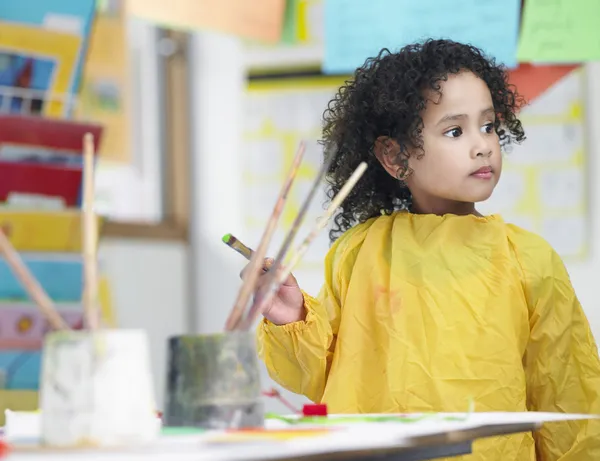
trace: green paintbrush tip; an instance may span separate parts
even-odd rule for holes
[[[228,244],[232,237],[233,236],[229,233],[227,234],[226,234],[222,237],[222,241],[227,244]]]

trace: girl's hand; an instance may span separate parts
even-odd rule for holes
[[[290,274],[284,283],[272,297],[261,313],[268,320],[274,324],[279,325],[283,325],[304,320],[306,315],[304,305],[304,300],[303,295],[294,276]],[[268,288],[270,276],[268,270],[273,263],[273,259],[265,258],[263,265],[263,270],[259,277],[256,290],[254,296],[254,303],[259,302],[263,294]],[[240,275],[242,279],[249,266],[246,266]]]

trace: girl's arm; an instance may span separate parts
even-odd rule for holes
[[[597,346],[592,335],[588,321],[575,294],[565,267],[559,256],[547,244],[545,254],[535,266],[537,270],[525,272],[530,309],[530,339],[524,360],[528,389],[528,406],[531,411],[595,414],[600,415],[600,363]],[[579,461],[600,459],[600,420],[585,420],[548,424],[534,435],[539,461]]]
[[[314,402],[321,402],[333,356],[346,291],[358,249],[362,239],[357,236],[356,228],[349,231],[334,243],[325,259],[325,281],[318,297],[314,298],[303,292],[306,317],[304,321],[278,326],[265,319],[259,324],[257,333],[259,355],[264,362],[272,379],[289,391],[306,396]]]

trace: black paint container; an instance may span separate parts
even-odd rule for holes
[[[168,363],[165,409],[163,416],[163,425],[169,427],[197,427],[213,429],[262,427],[264,423],[264,406],[262,401],[261,392],[259,364],[255,346],[255,335],[250,332],[230,332],[210,335],[193,335],[173,337],[169,339]]]

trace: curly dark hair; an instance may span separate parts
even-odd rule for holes
[[[397,54],[384,49],[375,57],[367,59],[363,66],[356,70],[352,80],[345,82],[324,112],[323,138],[320,142],[324,145],[325,159],[331,161],[327,176],[329,200],[335,195],[362,161],[368,162],[368,169],[343,204],[334,219],[329,235],[332,242],[352,226],[379,215],[411,208],[411,194],[407,187],[387,173],[374,155],[375,142],[379,136],[386,136],[398,142],[405,159],[409,146],[414,155],[424,155],[421,136],[423,127],[421,115],[426,103],[424,92],[430,90],[440,93],[440,82],[447,80],[449,74],[471,71],[485,82],[490,90],[496,114],[495,130],[504,149],[511,143],[518,143],[525,139],[524,130],[516,114],[525,101],[508,82],[506,69],[474,47],[448,40],[429,40],[403,47]]]

